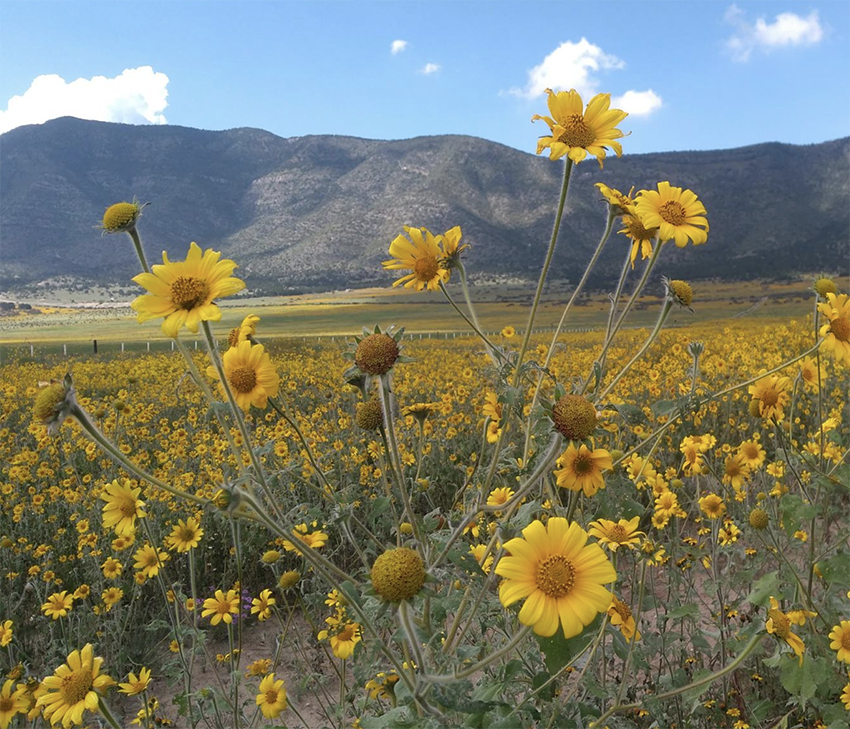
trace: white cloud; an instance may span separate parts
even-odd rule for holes
[[[567,90],[574,89],[584,96],[596,94],[600,82],[592,73],[601,70],[619,69],[624,68],[625,63],[615,56],[607,54],[599,47],[589,42],[584,37],[577,43],[566,41],[544,58],[541,64],[537,65],[528,72],[528,82],[525,89],[512,88],[509,93],[532,99],[543,95],[547,87],[556,90]]]
[[[420,68],[420,73],[424,75],[430,75],[440,71],[441,67],[439,64],[428,62],[421,70]]]
[[[600,81],[596,72],[624,69],[626,64],[616,56],[604,52],[602,48],[582,37],[578,43],[566,41],[545,57],[541,63],[528,71],[528,82],[524,88],[513,87],[506,93],[529,99],[533,99],[543,96],[547,87],[556,90],[567,90],[574,89],[580,93],[585,101],[600,91]],[[661,96],[650,89],[645,91],[628,90],[623,94],[612,99],[612,107],[622,109],[634,115],[648,115],[661,107],[663,102]]]
[[[638,91],[630,90],[620,96],[616,96],[612,98],[611,107],[619,109],[627,112],[633,116],[647,116],[662,106],[662,98],[651,89],[644,91]]]
[[[6,111],[0,110],[0,133],[22,125],[40,123],[63,116],[72,116],[84,119],[116,122],[166,124],[166,119],[163,112],[167,105],[169,76],[161,72],[154,72],[150,65],[124,70],[121,74],[113,78],[98,76],[88,79],[79,78],[69,83],[56,74],[42,75],[36,78],[24,94],[10,98]]]
[[[764,17],[758,18],[754,24],[747,21],[744,10],[732,4],[725,13],[725,21],[736,28],[735,33],[727,40],[726,45],[734,60],[742,62],[748,61],[754,49],[759,49],[766,52],[782,47],[815,45],[821,41],[824,35],[817,11],[813,11],[805,17],[789,12],[778,14],[772,22],[767,22]]]
[[[404,40],[394,40],[391,44],[390,51],[391,49],[391,54],[396,55],[404,51],[408,46],[408,41]]]

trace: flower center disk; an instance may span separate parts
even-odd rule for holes
[[[572,114],[564,121],[564,130],[557,140],[571,147],[577,147],[586,148],[591,145],[596,141],[596,136],[594,132],[585,122],[583,115],[579,114]]]
[[[426,257],[416,259],[413,270],[420,281],[427,282],[431,281],[437,274],[439,270],[439,264],[437,259],[433,256],[424,256]]]
[[[63,698],[67,705],[72,706],[85,699],[92,687],[92,677],[90,672],[77,672],[69,675],[63,678],[60,690]]]
[[[256,374],[254,370],[246,367],[237,367],[230,373],[229,382],[236,391],[240,393],[250,393],[254,388],[256,384]]]
[[[539,563],[536,572],[536,581],[539,589],[543,591],[548,597],[559,598],[568,594],[574,585],[575,579],[575,572],[572,562],[563,555],[553,555]]]
[[[194,309],[205,301],[209,293],[209,287],[206,281],[193,277],[184,277],[180,276],[171,285],[171,294],[172,300],[176,306],[181,309],[188,310]]]
[[[831,322],[830,329],[835,339],[844,342],[850,341],[850,320],[842,318],[836,318]]]
[[[687,216],[685,208],[679,202],[673,201],[666,201],[660,208],[659,213],[662,219],[671,225],[678,226],[683,224]]]

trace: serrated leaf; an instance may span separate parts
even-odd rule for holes
[[[776,595],[779,590],[780,584],[779,576],[777,571],[773,571],[764,575],[753,583],[753,588],[746,599],[751,604],[761,606],[767,606],[770,595]]]

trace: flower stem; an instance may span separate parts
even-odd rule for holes
[[[555,219],[548,249],[541,272],[519,354],[517,358],[512,387],[517,387],[519,383],[521,368],[528,345],[548,272],[553,256],[559,232],[569,186],[573,164],[573,160],[569,159],[565,163],[564,175]]]
[[[150,273],[150,269],[146,259],[139,234],[135,226],[127,231],[132,240],[138,257],[143,269],[145,273]]]

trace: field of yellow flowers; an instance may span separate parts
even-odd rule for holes
[[[427,728],[446,727],[774,728],[850,726],[850,553],[848,549],[850,300],[829,277],[813,279],[807,315],[791,320],[763,315],[665,330],[671,311],[700,307],[699,286],[651,275],[676,248],[708,241],[708,214],[695,193],[664,182],[633,197],[597,184],[606,228],[586,275],[618,222],[628,243],[605,326],[591,333],[561,333],[587,274],[572,293],[554,332],[532,335],[575,164],[620,149],[622,113],[601,93],[586,105],[574,91],[551,94],[539,151],[565,161],[562,193],[526,328],[482,331],[467,285],[461,226],[439,235],[409,226],[390,243],[386,270],[402,272],[395,284],[444,298],[472,334],[448,341],[405,338],[403,329],[365,322],[362,333],[344,344],[268,338],[258,314],[223,329],[218,301],[243,289],[233,261],[191,242],[185,259],[149,266],[140,235],[143,204],[123,202],[107,208],[102,228],[131,238],[143,270],[132,279],[144,290],[132,304],[139,321],[158,320],[174,352],[129,353],[102,358],[12,355],[1,365],[0,556],[0,729],[26,725],[98,726]],[[660,289],[654,328],[628,329],[634,304],[652,287]],[[190,349],[180,335],[202,336],[206,351]]]

